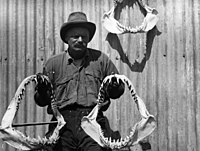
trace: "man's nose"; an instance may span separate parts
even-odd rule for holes
[[[79,36],[78,39],[79,42],[83,42],[83,40],[82,36]]]

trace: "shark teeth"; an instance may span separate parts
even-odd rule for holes
[[[119,149],[124,147],[131,142],[131,134],[132,136],[134,132],[131,131],[129,136],[126,136],[124,139],[122,138],[115,140],[110,137],[105,137],[102,135],[101,134],[101,139],[106,146],[112,149]]]

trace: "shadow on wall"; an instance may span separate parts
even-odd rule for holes
[[[119,39],[117,35],[118,34],[108,33],[106,39],[110,45],[113,49],[117,50],[123,63],[126,63],[129,67],[131,71],[136,72],[141,72],[144,70],[146,63],[149,59],[151,54],[152,47],[155,36],[158,36],[162,33],[157,29],[156,25],[153,29],[147,32],[146,41],[146,54],[145,52],[143,59],[142,57],[142,61],[138,62],[136,59],[134,63],[131,63],[127,55],[125,54]],[[115,18],[118,19],[119,19],[122,8],[124,8],[126,6],[130,7],[136,4],[136,0],[132,1],[130,1],[124,0],[119,7],[116,8]],[[146,11],[139,5],[140,10],[144,16],[146,15]]]

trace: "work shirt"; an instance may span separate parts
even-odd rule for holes
[[[91,107],[96,106],[99,89],[102,82],[105,77],[113,73],[118,73],[118,72],[115,66],[112,62],[108,57],[108,56],[101,52],[101,51],[88,48],[85,56],[81,65],[78,67],[74,65],[73,60],[69,55],[70,54],[66,51],[60,54],[54,56],[49,59],[46,63],[44,67],[44,72],[50,79],[53,85],[56,97],[57,105],[59,109],[61,109],[69,105],[76,104],[86,107]]]

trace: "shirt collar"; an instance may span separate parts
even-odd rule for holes
[[[68,50],[65,51],[66,53],[67,60],[68,62],[67,61],[68,65],[72,63],[73,63],[74,59],[69,55]],[[87,48],[86,51],[86,53],[84,57],[84,61],[86,61],[87,60],[89,56],[89,52]]]

